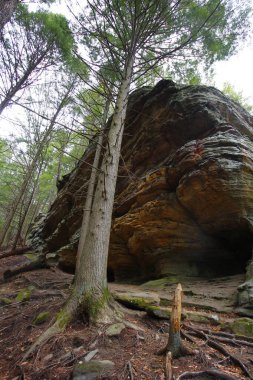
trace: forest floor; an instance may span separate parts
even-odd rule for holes
[[[113,369],[97,378],[117,380],[132,379],[137,380],[145,379],[160,380],[165,379],[165,357],[156,354],[167,344],[169,321],[165,319],[158,319],[152,318],[144,311],[126,309],[125,318],[132,326],[128,324],[117,337],[111,337],[106,334],[107,325],[100,327],[88,326],[85,321],[79,320],[69,325],[65,333],[57,335],[46,343],[26,361],[21,358],[35,340],[49,325],[52,319],[60,309],[67,295],[73,276],[56,269],[43,269],[21,274],[5,282],[1,279],[4,269],[21,261],[22,257],[10,257],[1,260],[0,279],[0,346],[0,380],[43,380],[58,379],[64,380],[71,379],[74,366],[91,351],[97,352],[93,359],[100,360],[111,360],[115,364]],[[186,320],[183,324],[183,331],[193,342],[187,344],[193,351],[193,355],[173,360],[172,367],[174,379],[178,379],[181,374],[187,371],[192,372],[214,369],[224,372],[232,379],[253,379],[253,339],[239,343],[228,334],[224,337],[216,335],[221,329],[220,324],[204,324]],[[193,283],[185,284],[186,292],[186,297],[195,294],[195,299],[205,289],[205,294],[214,295],[216,283],[216,296],[218,303],[223,296],[224,281],[208,282],[204,285],[203,281],[195,285],[195,289],[191,294],[190,287],[194,287]],[[127,293],[135,294],[152,293],[148,289],[130,285],[112,284],[111,289],[113,293]],[[214,311],[219,309],[220,305],[213,305],[208,310],[206,297],[202,297],[205,314],[213,315]],[[232,319],[236,316],[228,309],[218,311],[219,317],[225,319]],[[190,312],[202,310],[189,299],[183,310]],[[38,325],[34,319],[42,312],[48,313],[46,318]],[[224,349],[223,355],[219,349],[212,347],[207,343],[213,339]],[[218,379],[221,377],[213,377],[202,374],[197,379]],[[172,290],[173,286],[159,295],[166,298]],[[234,357],[239,360],[236,366]],[[240,281],[237,277],[234,282]],[[244,364],[248,370],[243,369]]]

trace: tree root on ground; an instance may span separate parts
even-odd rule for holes
[[[80,309],[80,304],[78,296],[71,294],[60,311],[57,315],[55,320],[51,326],[44,332],[40,335],[38,339],[34,342],[27,352],[23,356],[23,361],[27,360],[29,356],[39,349],[43,344],[56,335],[60,333],[63,333],[68,325],[77,315],[83,311],[83,307]],[[113,322],[117,322],[122,321],[122,312],[118,309],[116,301],[111,297],[106,304],[101,308],[98,318],[95,320],[90,320],[89,322],[99,325],[105,325]]]
[[[208,376],[206,375],[213,377],[214,379],[231,380],[238,380],[238,379],[227,374],[223,372],[216,370],[214,370],[210,369],[212,370],[207,370],[196,372],[185,372],[178,377],[177,380],[186,380],[191,379],[202,376]]]
[[[23,356],[22,360],[24,361],[28,359],[28,357],[51,338],[58,334],[63,332],[66,326],[67,325],[64,326],[59,323],[60,322],[56,320],[54,324],[47,329],[44,333],[39,336],[39,337],[35,342]]]
[[[185,324],[183,327],[187,330],[187,333],[183,332],[184,336],[187,340],[189,335],[197,337],[204,340],[206,344],[215,349],[221,353],[226,356],[226,358],[231,360],[235,365],[240,367],[245,375],[249,377],[252,380],[253,380],[253,377],[249,371],[245,363],[244,363],[239,359],[228,351],[219,343],[221,339],[224,343],[239,346],[243,345],[248,346],[249,342],[243,340],[244,337],[240,337],[240,340],[235,339],[231,333],[232,338],[223,338],[220,335],[223,333],[217,334],[213,334],[208,330],[204,330],[208,332],[206,332],[195,327],[190,326]],[[224,377],[229,375],[224,374]],[[190,341],[192,342],[192,337]],[[226,377],[222,378],[226,379]]]

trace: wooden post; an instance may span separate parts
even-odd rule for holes
[[[172,309],[170,322],[169,337],[168,343],[166,349],[167,352],[170,351],[172,355],[173,358],[178,357],[182,354],[182,346],[180,334],[181,317],[182,307],[182,288],[181,284],[178,284],[176,289],[175,291]]]

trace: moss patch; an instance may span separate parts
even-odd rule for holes
[[[37,325],[44,323],[48,318],[49,318],[50,314],[49,312],[42,312],[38,314],[33,321],[34,324]]]
[[[67,313],[63,308],[57,315],[56,320],[59,326],[59,328],[64,330],[69,321],[70,321],[71,317],[69,313]]]
[[[4,305],[8,305],[12,303],[12,300],[8,298],[3,297],[3,298],[0,299],[0,304]]]
[[[25,257],[32,261],[33,261],[37,260],[38,256],[33,253],[29,253],[29,252],[23,255],[25,256]]]
[[[101,311],[104,307],[109,301],[111,296],[109,291],[106,287],[103,291],[102,295],[97,295],[96,293],[96,289],[92,289],[88,292],[85,295],[83,299],[82,304],[84,307],[84,311],[89,321],[96,322],[98,318]]]
[[[29,288],[25,288],[25,289],[20,290],[17,295],[15,299],[18,303],[19,302],[29,301],[31,297],[31,290],[33,289]]]

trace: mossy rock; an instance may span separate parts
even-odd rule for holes
[[[158,296],[152,297],[151,296],[145,297],[145,295],[141,296],[143,294],[141,293],[138,295],[126,294],[122,294],[116,293],[118,294],[114,294],[114,298],[125,306],[133,309],[140,310],[147,310],[148,307],[156,305],[159,305],[160,301],[159,297]]]
[[[116,323],[111,325],[106,329],[105,334],[110,337],[119,336],[125,327],[126,326],[122,323]]]
[[[4,297],[0,299],[0,304],[3,305],[8,305],[12,303],[12,300],[10,298]]]
[[[145,283],[141,285],[142,288],[155,289],[163,289],[170,285],[174,284],[178,284],[180,282],[180,278],[177,276],[171,276],[169,277],[161,278],[156,280],[152,280]]]
[[[186,311],[185,313],[184,311],[184,318],[193,322],[210,324],[217,325],[219,324],[219,318],[217,314],[207,314],[199,312],[190,311]]]
[[[114,368],[114,364],[112,361],[106,360],[97,361],[99,360],[92,360],[94,361],[86,362],[79,362],[75,367],[73,373],[73,380],[91,380],[96,378],[101,374]]]
[[[239,318],[231,322],[227,322],[221,326],[224,329],[229,330],[235,334],[240,335],[248,336],[249,337],[253,337],[253,319],[249,318]]]
[[[22,302],[29,301],[31,297],[31,290],[33,289],[29,288],[25,288],[25,289],[20,290],[17,295],[15,299],[18,302]]]
[[[33,324],[38,325],[43,323],[49,318],[50,314],[49,312],[42,312],[38,314],[33,321]]]
[[[146,310],[148,315],[155,318],[161,319],[165,319],[170,320],[171,314],[171,309],[159,307],[157,306],[149,306]]]

